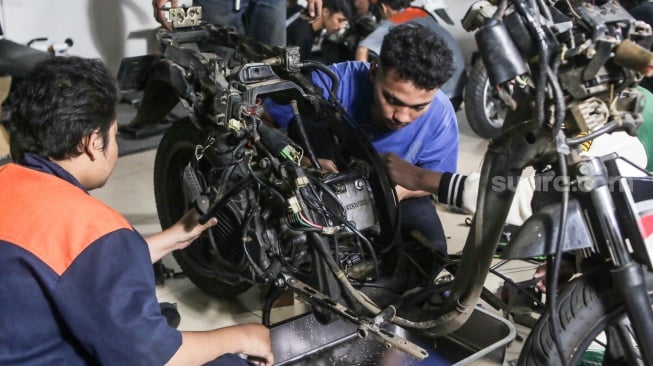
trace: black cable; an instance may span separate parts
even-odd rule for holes
[[[250,175],[257,183],[266,188],[277,196],[282,202],[286,202],[286,199],[283,195],[275,186],[270,183],[263,180],[254,172],[250,164],[247,164],[247,169],[250,174]]]
[[[546,3],[546,0],[537,0],[538,4],[538,8],[539,8],[541,12],[543,12],[546,19],[552,22],[553,20],[551,12],[549,8]]]
[[[535,41],[538,51],[538,68],[535,82],[536,102],[536,121],[539,127],[544,123],[545,115],[544,101],[545,97],[547,77],[546,71],[548,66],[549,56],[548,44],[546,42],[546,36],[538,20],[535,19],[526,6],[521,0],[515,0],[513,3],[519,13],[524,19],[525,24]]]
[[[232,186],[222,197],[222,198],[207,210],[207,213],[199,217],[198,222],[201,224],[205,224],[211,217],[215,217],[222,208],[234,195],[245,189],[256,182],[255,180],[250,177],[246,177]]]
[[[501,0],[499,3],[495,12],[492,16],[492,18],[500,21],[508,6],[508,0]]]
[[[313,69],[317,69],[328,75],[331,80],[331,87],[329,91],[329,100],[334,103],[338,104],[336,97],[337,92],[339,88],[339,81],[337,76],[334,71],[324,64],[316,61],[307,60],[303,62],[300,66],[301,69],[309,68]]]
[[[257,199],[250,199],[248,211],[245,217],[245,221],[243,223],[241,234],[241,241],[244,253],[251,266],[255,273],[259,278],[264,279],[265,277],[265,273],[262,269],[253,259],[247,248],[247,240],[248,236],[247,233],[255,212],[258,211]]]
[[[317,159],[308,136],[302,119],[299,112],[297,105],[297,101],[293,99],[290,103],[295,118],[295,122],[298,128],[301,137],[304,143],[306,150],[306,154],[311,162],[311,163],[315,169],[320,170],[322,169],[320,164]]]
[[[554,127],[552,132],[552,136],[556,137],[561,130],[563,125],[566,109],[564,97],[564,94],[556,76],[557,74],[559,65],[561,61],[559,57],[554,57],[553,68],[547,66],[546,72],[553,90],[554,94],[555,109],[554,120]]]
[[[589,134],[575,138],[567,138],[566,143],[570,146],[576,146],[585,142],[592,140],[601,135],[611,132],[619,127],[619,123],[615,121],[607,123],[600,128]]]
[[[378,260],[372,244],[366,237],[349,222],[344,218],[340,215],[337,215],[331,212],[329,208],[324,205],[321,201],[317,201],[320,202],[315,206],[311,206],[311,208],[315,209],[336,220],[341,222],[345,226],[351,230],[366,246],[369,253],[373,261],[375,269],[375,274],[377,278],[379,277]],[[326,191],[329,192],[330,188],[327,187]],[[336,199],[338,203],[340,201],[336,198],[334,193],[335,200]],[[312,202],[311,198],[306,201]],[[361,253],[363,253],[362,247],[360,249]]]
[[[219,179],[220,183],[217,190],[217,196],[220,197],[231,177],[231,176],[239,163],[242,162],[242,158],[238,159],[236,157],[236,152],[243,148],[247,140],[244,139],[239,142],[239,144],[231,150],[230,150],[232,158],[228,166],[223,169],[221,175]]]

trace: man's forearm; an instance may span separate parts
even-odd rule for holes
[[[417,198],[426,196],[431,195],[431,193],[426,191],[421,190],[413,191],[409,190],[405,190],[403,193],[402,199]]]
[[[437,194],[439,202],[457,207],[462,207],[463,203],[463,198],[464,186],[466,175],[446,172],[444,173],[421,169],[416,186],[417,190],[409,192],[415,192],[405,196],[406,198],[413,197],[419,197],[430,193]],[[423,195],[418,193],[423,191]]]
[[[438,202],[461,208],[463,207],[463,200],[464,184],[467,177],[468,176],[454,173],[441,173],[438,182],[438,187],[433,192],[437,192],[438,198]]]

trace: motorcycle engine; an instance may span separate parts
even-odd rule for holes
[[[339,256],[338,260],[344,268],[353,268],[368,257],[370,248],[362,249],[360,240],[371,240],[381,232],[372,190],[367,174],[369,168],[365,162],[354,161],[349,168],[338,173],[324,175],[306,170],[311,177],[306,185],[294,186],[295,179],[280,179],[272,175],[266,177],[274,185],[274,189],[243,188],[241,192],[233,196],[218,214],[218,223],[212,233],[218,256],[222,258],[221,262],[230,263],[245,277],[255,282],[257,277],[261,277],[263,270],[277,259],[298,272],[307,272],[311,262],[306,242],[308,233],[315,232],[336,238]],[[254,262],[255,266],[245,264]]]
[[[352,174],[346,174],[338,175],[326,181],[335,194],[335,200],[330,197],[325,197],[325,203],[332,208],[332,210],[344,209],[344,213],[343,217],[350,226],[345,226],[344,231],[339,234],[352,233],[352,228],[359,231],[372,228],[376,225],[378,225],[372,192],[369,182],[360,172],[352,171]]]

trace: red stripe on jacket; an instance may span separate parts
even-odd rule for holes
[[[410,21],[414,19],[428,16],[428,13],[422,9],[414,7],[408,7],[403,11],[389,18],[389,20],[395,24],[401,24]]]
[[[59,275],[65,271],[80,253],[96,240],[109,233],[121,229],[133,230],[127,220],[119,213],[73,184],[58,177],[14,164],[8,164],[0,168],[0,240],[12,243],[32,253],[49,266]]]

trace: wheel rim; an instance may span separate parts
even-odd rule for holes
[[[485,82],[485,85],[483,89],[484,113],[488,124],[493,128],[500,129],[503,125],[506,113],[506,108],[496,92],[491,86],[488,78]]]

